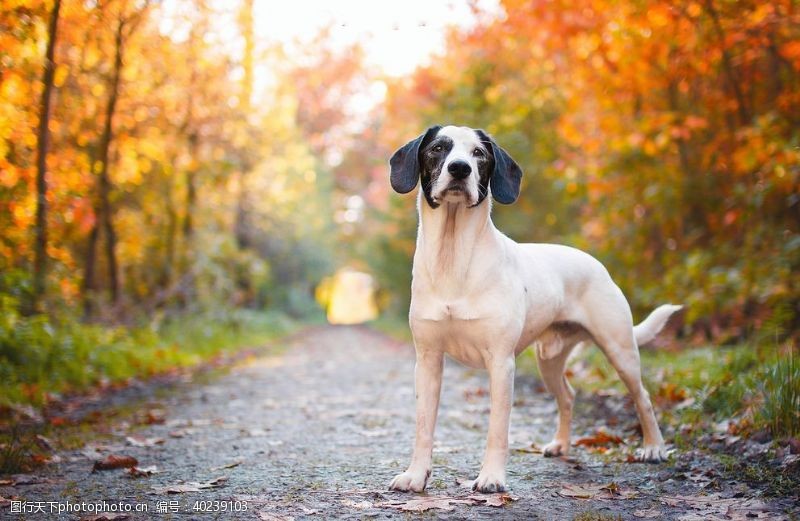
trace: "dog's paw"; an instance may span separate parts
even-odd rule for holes
[[[404,492],[420,492],[424,491],[431,473],[429,469],[428,470],[416,471],[410,469],[396,476],[392,481],[389,487],[389,490]]]
[[[569,452],[569,442],[562,440],[554,439],[542,448],[542,452],[545,457],[553,457],[565,455]]]
[[[658,445],[646,445],[639,449],[637,449],[634,455],[635,460],[639,462],[655,463],[659,463],[667,460],[669,456],[669,453],[663,443]]]
[[[482,470],[476,480],[472,484],[472,490],[484,493],[491,493],[506,492],[507,490],[505,480],[505,476],[503,472],[488,472]]]

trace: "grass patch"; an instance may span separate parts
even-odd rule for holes
[[[774,437],[790,437],[800,435],[800,364],[795,346],[787,344],[779,348],[772,342],[765,342],[722,347],[709,346],[676,351],[643,350],[641,354],[644,383],[656,403],[660,404],[660,413],[665,421],[674,425],[686,424],[699,426],[733,418],[744,419],[743,426],[746,432],[768,429]],[[574,369],[583,368],[582,373],[569,379],[574,387],[588,393],[593,393],[603,389],[625,390],[614,369],[599,349],[592,347],[579,354],[570,366]],[[535,355],[530,348],[518,359],[517,370],[538,375]],[[677,445],[692,441],[677,434]],[[680,402],[684,402],[681,407],[673,407]]]
[[[757,415],[758,420],[769,427],[774,436],[781,436],[794,437],[800,435],[800,362],[793,350],[789,350],[788,356],[782,357],[773,363],[764,371],[763,378],[759,380],[761,393],[764,397],[764,402]]]
[[[185,316],[172,321],[132,328],[85,324],[77,320],[52,318],[42,315],[24,317],[14,313],[4,313],[0,321],[0,407],[24,405],[41,406],[63,394],[79,392],[101,384],[112,384],[132,378],[145,378],[177,369],[193,367],[224,353],[231,353],[246,347],[255,347],[286,333],[297,324],[281,313],[246,310],[235,310],[222,315]]]

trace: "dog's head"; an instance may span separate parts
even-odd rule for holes
[[[480,205],[490,191],[496,201],[503,204],[509,204],[515,201],[519,194],[522,171],[515,161],[483,131],[465,127],[445,126],[434,126],[396,151],[390,160],[390,179],[393,189],[400,194],[410,192],[420,180],[424,196],[430,206],[436,208],[443,202],[463,203],[470,207]]]

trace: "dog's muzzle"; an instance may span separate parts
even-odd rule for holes
[[[454,179],[461,180],[465,179],[471,174],[472,168],[467,162],[458,160],[451,162],[448,166],[448,172]]]

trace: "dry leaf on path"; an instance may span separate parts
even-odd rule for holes
[[[125,472],[132,477],[148,477],[159,472],[156,466],[154,465],[152,466],[144,467],[140,468],[135,466],[130,468]]]
[[[111,454],[100,460],[95,460],[93,467],[92,472],[134,467],[138,465],[138,460],[132,456]]]
[[[636,510],[633,513],[634,517],[648,519],[660,517],[662,515],[662,511],[655,508],[648,509],[644,509]]]
[[[10,479],[3,479],[1,484],[7,486],[20,486],[40,484],[46,483],[50,483],[52,481],[50,479],[38,476],[26,474],[17,474],[11,476]]]
[[[151,447],[156,445],[165,444],[165,438],[153,437],[145,438],[130,436],[125,438],[127,443],[132,446],[137,447]]]
[[[371,502],[366,500],[357,502],[349,499],[345,499],[341,501],[342,505],[353,508],[360,509],[368,509],[374,506]]]
[[[741,521],[755,519],[768,519],[778,521],[788,520],[788,517],[777,512],[774,508],[762,501],[757,499],[729,498],[722,498],[717,493],[704,496],[666,496],[659,498],[662,503],[671,506],[686,506],[695,511],[678,517],[679,521],[720,520],[728,521],[733,520]]]
[[[216,467],[211,468],[210,470],[212,471],[216,471],[234,468],[242,464],[244,462],[241,460],[236,460],[236,461]]]
[[[509,503],[518,499],[508,494],[475,494],[470,496],[458,497],[450,496],[417,498],[404,501],[390,501],[376,504],[377,507],[383,507],[396,509],[407,512],[424,512],[428,510],[435,509],[449,511],[454,510],[454,505],[462,504],[471,506],[478,505],[497,507],[502,507]]]
[[[35,443],[42,449],[51,452],[55,450],[52,441],[48,438],[37,433],[34,437]]]
[[[638,492],[634,490],[623,488],[613,482],[608,484],[584,484],[580,485],[572,484],[564,484],[558,492],[558,495],[573,499],[597,499],[601,500],[624,499],[631,499],[638,496]]]
[[[81,517],[79,521],[109,521],[129,519],[130,515],[125,513],[100,513]]]
[[[284,516],[265,511],[257,512],[258,518],[262,521],[294,521],[295,518],[292,516]]]
[[[222,486],[227,482],[228,478],[224,476],[222,476],[204,483],[192,482],[172,485],[164,487],[153,487],[154,492],[157,494],[175,494],[195,492],[199,492],[206,489],[218,488]]]
[[[521,453],[525,453],[540,454],[543,452],[541,447],[533,443],[529,447],[513,448],[513,452]]]
[[[580,446],[593,447],[604,446],[610,444],[618,445],[623,443],[623,441],[620,437],[598,429],[594,435],[580,438],[574,442],[573,446]]]

